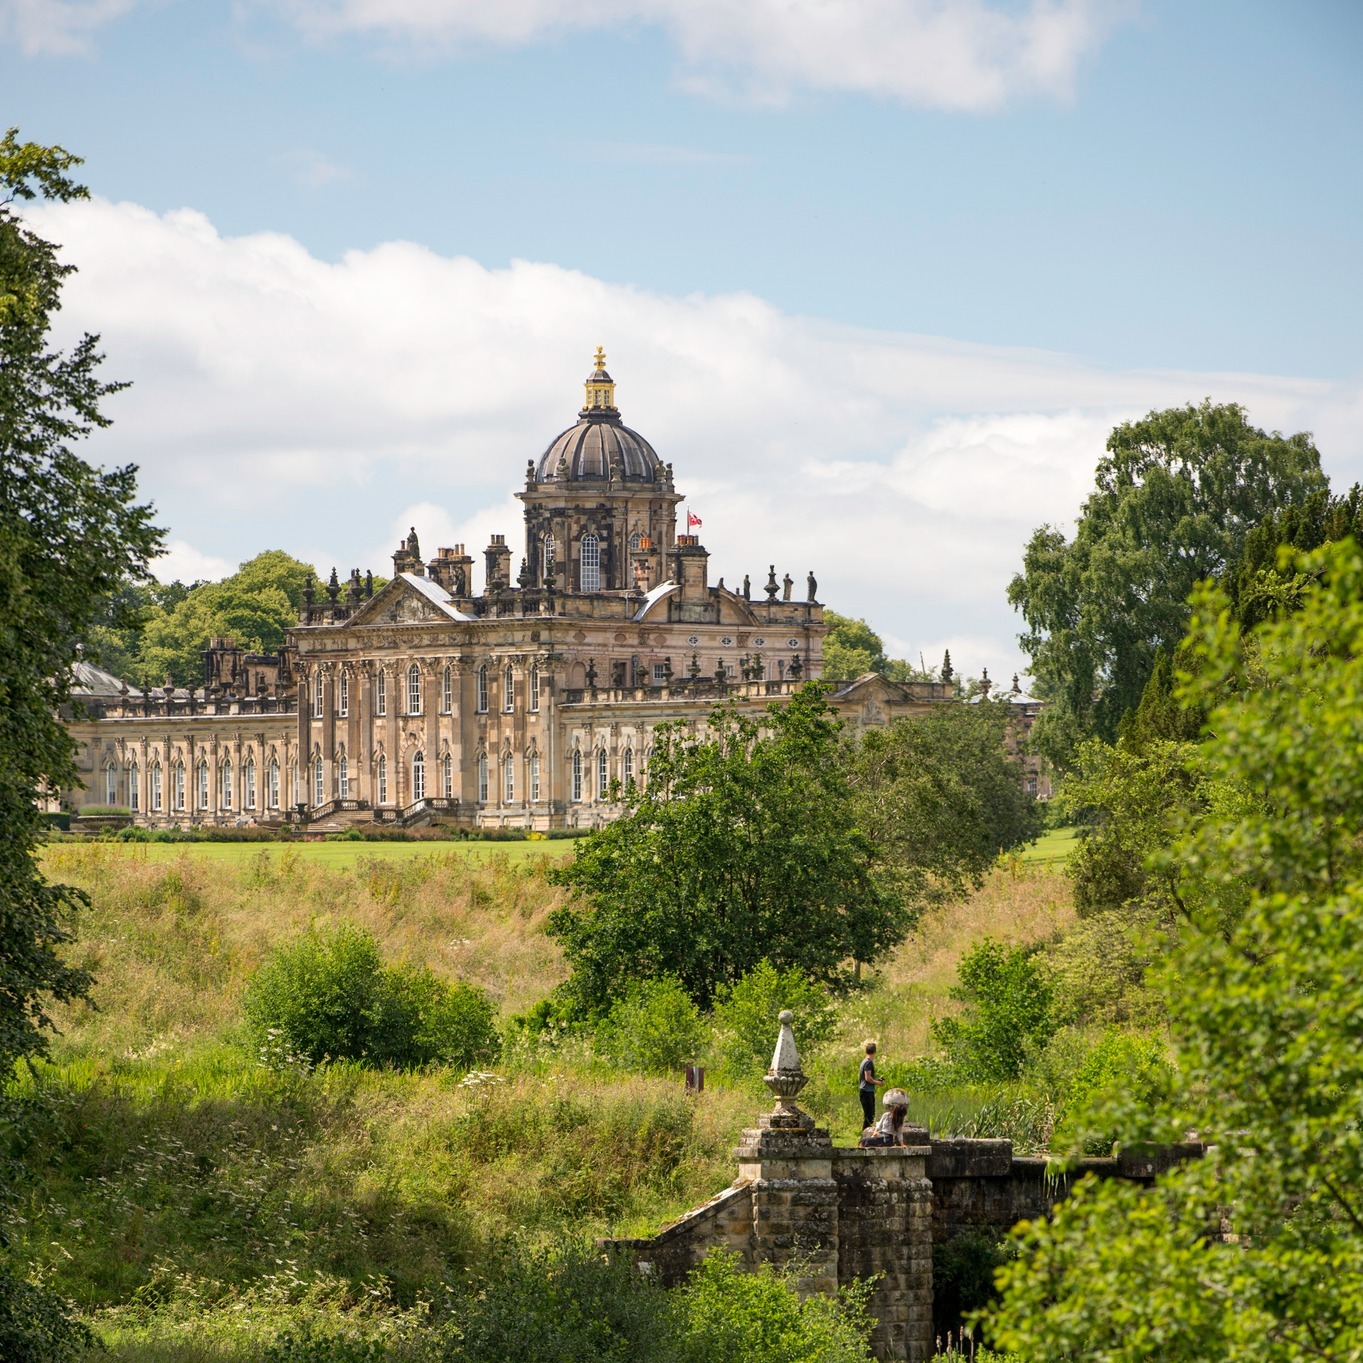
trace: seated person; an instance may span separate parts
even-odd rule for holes
[[[876,1126],[866,1130],[859,1144],[864,1148],[907,1145],[903,1132],[908,1107],[908,1098],[903,1089],[893,1088],[886,1092],[882,1100],[885,1110]]]

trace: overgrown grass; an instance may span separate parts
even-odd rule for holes
[[[548,884],[542,858],[516,859],[517,845],[470,857],[471,844],[141,845],[66,844],[47,849],[47,871],[91,892],[72,954],[97,975],[93,1004],[60,1009],[52,1060],[20,1083],[29,1109],[25,1146],[30,1171],[14,1245],[85,1311],[120,1360],[256,1360],[279,1331],[316,1319],[396,1347],[418,1328],[432,1294],[502,1234],[644,1235],[728,1184],[737,1134],[770,1101],[758,1081],[687,1098],[678,1078],[624,1074],[593,1053],[587,1039],[514,1041],[492,1074],[467,1076],[438,1068],[406,1074],[339,1064],[279,1071],[257,1063],[239,1025],[242,990],[264,956],[311,924],[355,923],[375,936],[386,957],[480,985],[507,1015],[524,1011],[564,977],[564,963],[542,926],[563,892]],[[978,897],[928,917],[898,954],[841,1005],[837,1040],[807,1060],[813,1079],[801,1102],[847,1144],[861,1127],[854,1078],[862,1040],[877,1036],[886,1075],[927,1049],[930,1020],[954,1007],[947,996],[961,951],[985,933],[1005,942],[1043,941],[1069,921],[1068,883],[1051,869],[1014,864],[995,873]],[[1001,1134],[1030,1120],[1008,1093],[916,1092],[914,1116],[944,1130]],[[328,866],[315,853],[336,848],[355,860]]]

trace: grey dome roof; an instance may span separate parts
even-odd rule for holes
[[[651,483],[660,479],[662,463],[648,441],[621,422],[617,412],[599,412],[581,415],[576,425],[563,432],[552,441],[538,462],[535,480],[542,482],[560,480],[559,465],[563,462],[567,481],[592,480],[606,481],[614,464],[616,480]]]

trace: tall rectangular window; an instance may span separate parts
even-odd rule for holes
[[[386,716],[386,673],[381,667],[376,673],[375,694],[375,712],[377,716]]]
[[[275,809],[279,807],[280,795],[280,773],[278,759],[272,759],[267,769],[267,800],[268,808]]]
[[[476,710],[480,713],[486,713],[488,706],[488,673],[486,663],[478,669],[476,677]]]
[[[529,758],[529,772],[530,800],[537,803],[540,799],[540,760],[537,752],[532,752]]]
[[[540,705],[540,678],[537,663],[531,666],[529,678],[529,686],[528,707],[531,712],[538,712]]]
[[[319,718],[323,717],[324,690],[322,678],[319,672],[314,680],[313,711],[314,717]]]
[[[138,763],[134,760],[128,766],[129,808],[135,813],[139,811],[140,805],[139,770]]]
[[[201,760],[196,769],[196,785],[197,805],[198,809],[207,809],[209,802],[209,770],[206,760]]]
[[[221,799],[220,804],[223,809],[231,809],[233,801],[233,790],[232,767],[230,761],[225,761],[220,768]]]
[[[584,592],[595,592],[600,590],[600,557],[599,540],[595,534],[588,533],[583,536],[580,542],[580,589]]]
[[[163,799],[162,782],[162,769],[158,761],[150,767],[150,800],[152,812],[161,812]]]
[[[409,668],[407,674],[407,714],[412,715],[418,715],[422,712],[421,701],[420,672],[418,666],[414,663]]]
[[[448,799],[453,798],[453,782],[452,755],[447,751],[442,758],[442,795]]]
[[[582,756],[580,750],[575,749],[572,754],[571,765],[571,797],[574,802],[582,800]]]
[[[448,714],[452,712],[452,669],[447,665],[443,670],[442,679],[441,706],[442,712]]]
[[[504,671],[504,710],[511,713],[514,709],[514,673],[512,665],[508,664]]]
[[[173,777],[173,797],[175,810],[180,811],[185,810],[186,796],[186,775],[184,766],[182,762],[177,762],[174,768]]]
[[[515,793],[514,757],[509,752],[504,759],[504,771],[503,780],[504,788],[503,797],[506,804],[514,801]]]
[[[321,806],[324,802],[324,772],[323,761],[320,755],[315,758],[313,766],[314,806]]]
[[[377,802],[382,805],[388,801],[387,770],[386,757],[380,756],[377,763]]]
[[[339,716],[348,716],[348,672],[341,671],[338,681],[338,702],[337,709]]]
[[[486,753],[479,753],[477,768],[478,792],[478,803],[486,803],[488,798],[489,777],[488,760]]]
[[[254,758],[249,756],[243,767],[243,806],[247,809],[256,809],[256,768]]]
[[[107,764],[105,771],[106,779],[106,804],[112,806],[117,804],[118,785],[116,765],[112,761]]]
[[[341,799],[349,799],[348,778],[348,759],[343,755],[337,759],[337,773],[336,778],[337,796]]]

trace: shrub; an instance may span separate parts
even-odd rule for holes
[[[718,1069],[733,1078],[742,1079],[764,1074],[777,1037],[779,1011],[788,1007],[795,1015],[793,1029],[799,1048],[809,1050],[831,1039],[836,1026],[836,1012],[825,988],[794,967],[781,972],[765,959],[730,988],[722,990],[712,1015]]]
[[[638,982],[614,1005],[606,1019],[597,1028],[597,1048],[622,1068],[648,1073],[673,1073],[696,1059],[708,1032],[697,1007],[675,976],[665,976],[659,979]]]
[[[70,1314],[67,1303],[48,1289],[21,1276],[6,1257],[0,1257],[0,1357],[7,1363],[64,1363],[83,1354],[96,1343],[88,1329]]]
[[[1155,1038],[1109,1028],[1078,1066],[1061,1098],[1059,1129],[1061,1137],[1087,1154],[1107,1155],[1119,1135],[1110,1122],[1096,1122],[1090,1114],[1102,1108],[1106,1101],[1120,1095],[1152,1111],[1168,1085],[1172,1070],[1164,1046]]]
[[[1056,1029],[1052,1005],[1052,992],[1027,947],[1010,950],[990,938],[981,939],[963,956],[958,967],[958,983],[950,993],[966,1005],[961,1016],[937,1020],[933,1025],[933,1036],[945,1048],[954,1066],[968,1079],[985,1082],[1016,1079],[1028,1058],[1051,1037]]]
[[[373,936],[349,924],[326,932],[312,928],[291,945],[280,950],[258,971],[247,990],[243,1005],[246,1022],[265,1058],[301,1058],[316,1064],[325,1059],[352,1059],[404,1067],[440,1062],[466,1067],[493,1058],[498,1048],[492,1005],[482,991],[465,983],[449,985],[424,969],[385,966]]]

